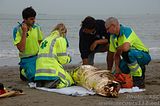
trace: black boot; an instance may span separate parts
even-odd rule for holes
[[[133,76],[132,79],[133,77],[133,86],[136,86],[140,88],[145,88],[145,85],[143,77],[137,77]]]
[[[145,72],[146,68],[145,65],[142,65],[140,66],[142,70],[142,77],[144,81],[145,79]]]

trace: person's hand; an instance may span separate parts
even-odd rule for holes
[[[23,33],[27,33],[28,29],[27,24],[23,23],[22,22],[22,26],[21,26]]]
[[[93,42],[91,46],[90,47],[91,52],[92,51],[96,48],[97,44],[96,40],[94,43]]]

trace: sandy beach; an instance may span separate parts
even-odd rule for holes
[[[98,95],[90,96],[77,97],[64,95],[56,93],[47,92],[39,90],[29,88],[26,82],[21,81],[19,78],[19,70],[18,66],[4,66],[0,67],[0,82],[4,84],[4,85],[7,89],[18,88],[23,90],[25,94],[26,95],[14,96],[16,97],[1,98],[0,101],[0,106],[67,106],[65,105],[72,106],[112,106],[110,105],[118,106],[122,106],[120,105],[127,106],[131,105],[146,106],[159,106],[160,104],[160,93],[159,95],[160,89],[160,60],[152,60],[148,66],[146,68],[146,82],[145,80],[146,86],[146,91],[138,93],[129,93],[119,94],[119,98],[111,98],[103,97]],[[99,68],[104,69],[106,68],[106,64],[97,64],[95,65]],[[75,65],[67,65],[66,68],[70,70],[75,68],[77,66]]]

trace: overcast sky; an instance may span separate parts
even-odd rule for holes
[[[32,6],[37,12],[39,14],[61,14],[59,15],[68,14],[110,14],[145,14],[147,13],[152,14],[160,14],[160,0],[0,0],[0,13],[13,14],[21,14],[21,13],[24,8],[28,6]]]

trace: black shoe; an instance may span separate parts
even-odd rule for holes
[[[36,87],[44,87],[44,81],[36,81]]]
[[[133,86],[136,86],[140,88],[140,89],[145,88],[145,83],[143,77],[134,77],[133,75]]]
[[[57,86],[60,82],[60,80],[58,78],[57,80],[49,81],[48,81],[45,83],[45,87],[50,88],[56,88]]]
[[[56,80],[48,81],[44,80],[36,81],[36,87],[41,87],[52,88],[56,88],[57,86],[60,82],[60,80],[58,79]]]
[[[146,69],[145,65],[140,65],[140,66],[142,70],[142,77],[144,81],[145,78],[145,73]]]

